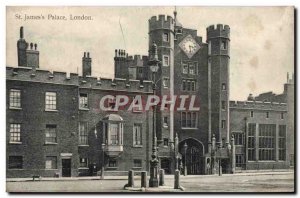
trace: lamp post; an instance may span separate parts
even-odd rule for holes
[[[185,155],[185,159],[184,162],[185,160],[184,165],[184,176],[188,175],[187,174],[187,166],[186,162],[187,154],[186,156],[187,148],[188,146],[186,142],[185,141],[184,148]]]
[[[157,187],[159,186],[158,179],[158,164],[159,162],[157,158],[157,139],[156,135],[155,122],[156,106],[157,105],[153,106],[153,127],[152,132],[153,130],[152,149],[152,156],[151,154],[152,159],[150,161],[150,172],[149,187]],[[155,76],[159,68],[159,62],[157,52],[157,46],[154,42],[151,47],[151,51],[150,55],[149,66],[152,73],[153,87],[152,86],[153,92],[154,96],[155,94],[156,87]]]

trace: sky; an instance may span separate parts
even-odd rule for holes
[[[161,14],[173,16],[174,7],[7,7],[6,14],[6,66],[17,67],[17,51],[16,44],[19,37],[19,27],[24,26],[24,36],[27,42],[37,43],[40,54],[40,68],[45,70],[70,72],[81,74],[81,60],[84,52],[89,52],[92,59],[92,76],[114,78],[114,65],[113,58],[115,49],[124,49],[131,55],[137,54],[148,55],[148,20],[153,16]],[[277,94],[283,93],[283,85],[287,80],[287,72],[294,73],[294,7],[177,7],[178,19],[185,28],[197,29],[198,36],[202,36],[204,42],[206,38],[206,27],[213,24],[228,24],[231,30],[230,57],[230,100],[245,100],[250,93],[257,95],[263,92],[272,91]],[[91,16],[92,20],[79,21],[69,20],[48,20],[48,14],[67,17],[81,15]],[[42,20],[24,20],[24,15],[37,16],[45,16]],[[18,19],[16,15],[20,15],[23,19]],[[124,34],[124,39],[122,34],[120,24]]]

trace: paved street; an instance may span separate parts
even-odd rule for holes
[[[181,176],[181,185],[185,188],[185,192],[294,192],[294,176],[293,172],[286,172],[284,173],[272,173],[256,174],[254,173],[218,176],[217,175],[211,176]],[[61,180],[55,181],[29,181],[7,182],[7,191],[12,192],[89,192],[130,192],[126,190],[123,190],[123,186],[128,182],[123,176],[122,179],[110,178],[103,180],[90,179],[88,180],[71,180],[65,181]],[[173,186],[174,182],[173,177],[167,174],[165,182],[167,186]],[[135,176],[135,186],[140,188],[140,178]]]

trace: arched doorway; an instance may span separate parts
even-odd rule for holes
[[[184,140],[179,143],[179,152],[180,152],[182,156],[182,158],[183,170],[186,165],[187,173],[189,175],[196,175],[205,174],[204,165],[204,148],[203,144],[199,141],[193,138],[189,138]]]

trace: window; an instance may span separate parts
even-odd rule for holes
[[[196,112],[182,112],[181,115],[181,127],[184,128],[197,128],[197,121],[198,113]]]
[[[234,135],[235,146],[236,145],[244,145],[244,134],[240,132],[236,132],[232,134]]]
[[[82,93],[80,93],[79,108],[85,109],[88,108],[88,94]]]
[[[163,84],[164,88],[168,88],[169,86],[169,78],[164,78],[163,80]]]
[[[46,107],[45,105],[46,110],[56,110],[56,93],[54,92],[46,92],[45,97],[46,95],[45,100],[45,101]]]
[[[266,112],[266,118],[269,118],[269,112]]]
[[[23,167],[23,157],[21,156],[9,156],[8,165],[8,169],[22,169]]]
[[[196,62],[185,62],[183,63],[182,64],[182,73],[185,74],[193,74],[191,75],[197,74],[198,63]]]
[[[248,161],[254,161],[255,159],[255,142],[256,128],[256,124],[254,123],[249,123],[248,126]]]
[[[10,89],[9,98],[9,107],[14,108],[21,108],[21,91],[16,89]]]
[[[142,131],[141,131],[142,129],[141,124],[134,124],[133,131],[133,145],[136,146],[141,146],[142,144]]]
[[[225,91],[226,89],[226,84],[224,83],[222,83],[222,90]]]
[[[163,140],[163,144],[164,146],[168,146],[169,145],[168,142],[169,142],[168,138],[164,138]]]
[[[227,48],[227,42],[226,41],[222,41],[221,45],[221,49],[224,50],[228,49]]]
[[[226,121],[224,120],[222,120],[221,123],[221,128],[224,129],[225,129],[226,125]]]
[[[21,131],[21,124],[10,124],[10,141],[11,143],[16,142],[21,142],[21,135],[20,137]]]
[[[45,136],[46,136],[45,141],[47,143],[57,143],[57,136],[56,125],[46,125]]]
[[[112,123],[110,125],[110,138],[111,140],[110,145],[118,145],[119,143],[119,135],[118,124]]]
[[[164,33],[163,36],[163,41],[165,42],[169,42],[169,34],[168,33]]]
[[[221,106],[222,110],[226,110],[226,101],[221,101]]]
[[[117,145],[122,146],[123,144],[123,124],[122,122],[123,118],[116,114],[115,113],[113,117],[110,115],[106,116],[104,120],[108,119],[106,120],[108,121],[104,121],[104,131],[105,143],[109,146]],[[132,130],[133,142],[134,143],[135,134],[133,133],[135,132],[134,130],[135,128],[133,126]]]
[[[109,167],[117,167],[117,161],[114,159],[109,159],[108,166]]]
[[[164,55],[163,58],[163,66],[169,66],[169,56]]]
[[[285,161],[286,159],[286,125],[279,125],[279,130],[278,143],[279,159],[280,160]]]
[[[182,64],[182,70],[183,74],[188,74],[188,64]]]
[[[134,165],[133,166],[137,168],[141,168],[142,166],[142,160],[138,159],[134,159],[133,161]]]
[[[236,167],[242,167],[244,163],[244,155],[242,154],[236,154]]]
[[[184,79],[182,82],[182,90],[185,91],[195,91],[196,89],[196,82],[197,81],[193,80]]]
[[[253,111],[250,111],[250,117],[253,117],[254,115]]]
[[[187,91],[190,91],[191,89],[191,81],[187,81]]]
[[[55,156],[46,156],[45,167],[45,169],[57,169],[57,157]]]
[[[166,116],[164,117],[163,118],[163,125],[164,127],[168,127],[168,117]]]
[[[195,81],[191,81],[191,91],[195,91]]]
[[[80,161],[80,168],[87,168],[88,166],[88,158],[80,158],[79,163]]]
[[[88,135],[87,126],[87,122],[79,122],[79,145],[88,145]]]
[[[211,55],[211,41],[209,41],[208,46],[208,55]]]
[[[182,90],[186,90],[187,89],[186,84],[186,80],[183,80],[182,83]]]
[[[189,63],[189,73],[192,74],[196,74],[195,69],[195,65],[193,63]]]
[[[259,160],[275,160],[275,139],[276,125],[274,124],[260,124],[259,127]]]
[[[281,113],[280,117],[282,118],[280,119],[284,119],[284,113]]]
[[[137,67],[137,68],[139,74],[143,74],[143,67]]]

